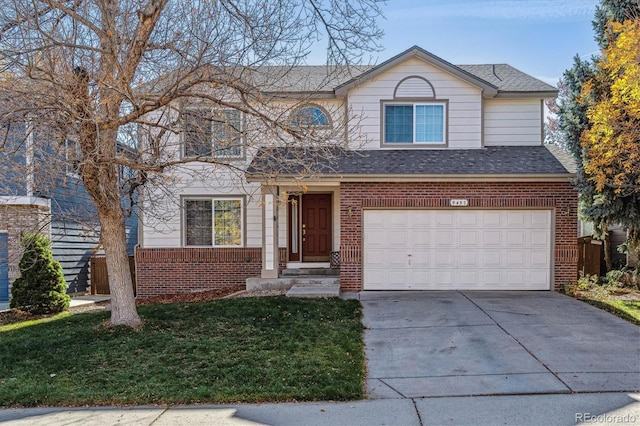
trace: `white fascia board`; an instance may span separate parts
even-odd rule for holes
[[[341,182],[569,182],[575,178],[575,174],[566,173],[564,174],[537,174],[525,175],[521,174],[503,175],[484,175],[480,174],[450,175],[342,175],[338,176],[334,175],[321,177],[317,176],[301,177],[281,176],[262,179],[258,177],[247,176],[247,182],[263,182],[267,181],[271,184],[281,185],[288,184],[299,184],[304,181],[305,185],[310,185],[314,183],[328,185],[330,181],[338,184]]]
[[[40,197],[28,196],[0,196],[0,205],[10,205],[14,206],[21,205],[37,206],[50,208],[51,204],[50,199]]]

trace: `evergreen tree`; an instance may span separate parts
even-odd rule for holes
[[[587,162],[585,146],[581,142],[582,135],[590,129],[592,124],[588,116],[589,107],[609,96],[610,86],[606,84],[597,84],[607,79],[595,78],[603,72],[598,62],[600,57],[593,57],[586,61],[576,55],[572,68],[565,71],[561,84],[565,87],[565,95],[559,99],[559,127],[564,132],[567,149],[573,154],[577,164],[577,175],[575,183],[580,197],[582,217],[595,223],[596,236],[604,237],[610,224],[625,224],[624,218],[634,217],[633,211],[637,206],[621,198],[614,191],[607,188],[597,187],[596,182],[584,169]],[[613,23],[640,17],[640,0],[602,0],[596,11],[593,24],[596,42],[604,53],[614,36]],[[609,270],[610,264],[608,245],[605,239],[605,254]],[[588,94],[583,88],[588,85]]]
[[[55,313],[63,311],[69,307],[70,298],[66,293],[66,282],[59,262],[53,259],[49,240],[40,234],[32,233],[23,236],[21,242],[24,248],[24,252],[19,264],[21,276],[14,281],[12,288],[12,294],[11,307],[34,314]]]

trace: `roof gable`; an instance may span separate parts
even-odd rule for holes
[[[452,64],[437,56],[417,46],[415,46],[407,50],[382,63],[367,70],[361,74],[341,84],[334,89],[337,96],[344,96],[352,88],[379,75],[401,63],[411,58],[418,58],[482,90],[485,96],[493,97],[497,94],[499,87],[477,76],[462,68]]]

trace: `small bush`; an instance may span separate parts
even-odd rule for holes
[[[69,307],[70,298],[66,293],[66,282],[59,262],[53,259],[49,241],[45,236],[33,233],[24,235],[21,240],[24,249],[24,253],[19,263],[21,276],[14,281],[12,288],[12,294],[11,307],[34,314],[41,314],[61,312]]]
[[[599,277],[596,275],[581,275],[576,284],[569,286],[564,290],[566,294],[576,297],[582,297],[588,294],[593,298],[600,300],[606,299],[610,293],[610,285],[601,285]]]

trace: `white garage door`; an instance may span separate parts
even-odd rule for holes
[[[547,210],[466,210],[369,210],[364,212],[363,285],[364,290],[448,290],[452,289],[505,290],[550,290],[551,262],[551,212]]]

